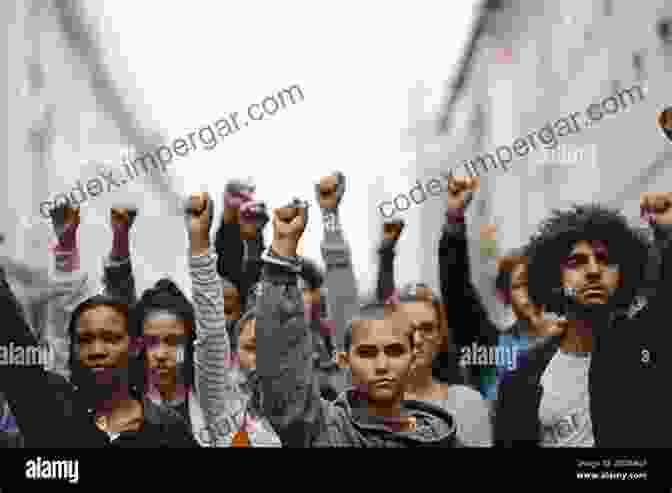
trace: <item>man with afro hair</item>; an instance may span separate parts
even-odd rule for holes
[[[562,335],[552,336],[528,353],[517,369],[500,386],[495,427],[496,446],[633,448],[670,446],[669,426],[665,423],[668,413],[667,397],[662,390],[670,359],[663,354],[670,346],[663,322],[666,318],[664,304],[670,281],[672,222],[672,193],[652,193],[643,195],[641,206],[642,214],[652,228],[655,240],[654,245],[638,230],[629,226],[625,217],[616,211],[594,204],[574,206],[569,211],[554,211],[530,240],[528,285],[531,301],[566,319]],[[658,259],[658,276],[654,291],[648,290],[649,297],[638,296],[646,288],[647,274],[653,259]]]

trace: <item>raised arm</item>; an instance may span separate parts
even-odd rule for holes
[[[137,208],[111,208],[111,225],[113,233],[113,244],[110,254],[105,260],[104,279],[105,289],[107,293],[124,299],[130,306],[137,301],[137,296],[130,255],[129,236],[137,214]]]
[[[25,364],[19,365],[0,365],[0,392],[3,392],[13,412],[27,447],[66,448],[86,446],[105,445],[105,435],[97,430],[87,415],[85,410],[67,404],[71,401],[72,391],[66,380],[54,374],[50,375],[40,364]],[[0,311],[3,320],[0,332],[0,346],[11,348],[13,353],[33,354],[38,343],[22,315],[3,274],[0,278]]]
[[[376,296],[379,302],[384,303],[393,293],[395,289],[394,264],[396,253],[395,248],[399,238],[405,226],[403,219],[394,219],[385,222],[383,226],[383,238],[380,247],[378,248],[379,262]]]
[[[69,361],[70,348],[69,343],[68,326],[73,312],[78,304],[94,294],[88,275],[80,270],[80,253],[77,238],[77,234],[80,221],[80,210],[64,205],[53,210],[51,215],[53,227],[57,237],[57,241],[52,250],[54,265],[49,284],[49,296],[44,336],[51,351],[52,357],[47,369],[69,379],[70,374]]]
[[[228,182],[223,196],[224,202],[224,207],[215,238],[215,249],[217,253],[218,273],[223,279],[227,279],[239,288],[241,300],[243,302],[247,293],[244,285],[244,275],[243,266],[245,249],[240,222],[240,209],[242,205],[254,199],[255,186],[249,181],[233,180]]]
[[[241,389],[233,377],[233,361],[231,345],[226,326],[224,307],[224,287],[217,270],[217,257],[210,247],[209,233],[211,228],[213,204],[207,194],[193,195],[187,208],[185,218],[189,240],[189,269],[192,282],[192,296],[196,314],[197,328],[197,338],[195,352],[195,371],[197,394],[206,419],[208,436],[199,437],[200,445],[226,447],[230,446],[234,421],[238,418],[243,419],[241,414],[244,404],[241,398]]]
[[[262,262],[261,258],[264,248],[263,230],[270,219],[264,202],[258,201],[250,201],[243,204],[240,208],[239,219],[241,236],[244,242],[245,248],[245,253],[242,271],[243,275],[242,286],[244,293],[243,297],[246,298],[249,291],[259,280],[261,275]]]
[[[667,385],[672,367],[670,349],[672,341],[666,322],[669,318],[670,278],[672,254],[672,193],[647,193],[642,196],[641,207],[653,229],[657,250],[662,260],[656,291],[651,295],[646,307],[630,319],[612,328],[595,332],[589,378],[589,387],[591,398],[591,413],[597,446],[603,448],[668,448],[672,435],[667,424],[671,408],[666,393],[659,390]],[[626,381],[629,390],[626,398],[617,396],[613,389],[614,381]],[[624,420],[641,423],[636,427],[623,427]]]
[[[316,186],[317,199],[322,212],[324,231],[324,235],[321,247],[322,256],[326,267],[326,277],[325,281],[329,318],[333,321],[335,328],[334,340],[340,351],[344,346],[344,339],[346,324],[356,312],[358,305],[358,290],[352,262],[350,249],[344,237],[340,222],[339,211],[339,206],[345,191],[345,177],[342,173],[338,172],[322,178]]]
[[[469,346],[475,342],[484,345],[496,345],[498,333],[496,328],[490,320],[479,295],[471,280],[471,273],[464,213],[474,192],[478,187],[478,182],[468,178],[450,178],[446,219],[439,245],[439,273],[442,298],[447,307],[449,325],[453,333],[453,342],[459,346]]]
[[[286,447],[308,447],[324,427],[324,409],[319,394],[319,387],[313,367],[311,332],[304,317],[304,303],[297,282],[302,265],[296,255],[296,248],[307,222],[307,204],[296,201],[286,207],[276,210],[273,222],[274,236],[271,248],[263,257],[264,261],[260,293],[257,303],[258,314],[256,324],[257,350],[257,372],[260,379],[264,414],[270,421]]]

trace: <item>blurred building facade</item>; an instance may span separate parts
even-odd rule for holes
[[[539,130],[547,123],[577,112],[584,114],[589,105],[637,85],[643,88],[645,100],[632,103],[577,133],[559,138],[559,145],[554,150],[537,150],[511,161],[508,172],[496,170],[482,175],[482,192],[470,211],[471,239],[474,278],[491,310],[500,321],[504,315],[495,301],[491,283],[493,265],[478,261],[478,228],[483,224],[497,224],[499,251],[524,244],[539,223],[552,209],[565,207],[574,202],[599,201],[621,209],[636,223],[639,216],[638,204],[640,193],[647,190],[670,191],[672,184],[672,144],[665,140],[656,125],[656,114],[672,101],[669,90],[672,78],[672,3],[662,0],[635,2],[624,0],[570,0],[559,2],[548,0],[501,0],[484,2],[460,69],[450,90],[450,97],[442,112],[439,125],[444,140],[441,167],[445,170],[458,166],[463,162]],[[423,228],[429,237],[436,229],[436,219],[427,214]],[[428,176],[436,171],[421,169]]]
[[[6,235],[5,253],[36,266],[49,267],[48,243],[52,238],[50,222],[41,215],[40,204],[60,193],[69,194],[81,179],[86,190],[87,179],[99,177],[100,167],[119,168],[122,154],[130,149],[154,148],[162,143],[162,138],[146,121],[141,123],[135,109],[126,99],[134,81],[110,69],[109,50],[101,45],[94,21],[79,0],[11,0],[0,3],[0,18],[6,33],[3,60],[8,76],[3,79],[3,93],[7,96],[0,144],[5,151],[4,165],[0,169],[0,179],[4,187],[0,208],[0,231]],[[82,248],[82,267],[97,281],[102,273],[102,258],[110,249],[109,207],[117,203],[143,205],[139,221],[152,221],[153,227],[166,228],[166,242],[160,252],[138,249],[133,252],[140,288],[147,287],[145,280],[155,280],[164,273],[173,274],[175,264],[185,265],[186,243],[182,221],[172,210],[174,196],[169,182],[163,177],[151,177],[107,193],[107,183],[103,193],[82,205],[82,225],[80,229],[80,244]],[[187,281],[186,274],[178,282],[184,286]]]

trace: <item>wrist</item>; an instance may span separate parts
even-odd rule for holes
[[[271,265],[282,268],[287,271],[297,274],[301,273],[302,266],[301,262],[296,256],[288,255],[283,255],[271,246],[267,251],[262,254],[261,259],[264,263],[267,266]]]
[[[77,236],[78,224],[70,224],[65,226],[63,231],[58,237],[58,248],[64,251],[73,251],[77,249]]]
[[[238,209],[233,207],[229,207],[225,206],[222,215],[222,222],[225,224],[238,224]]]
[[[448,209],[446,213],[446,219],[449,224],[463,224],[465,221],[465,213],[464,209],[460,208],[461,209]]]
[[[323,222],[324,230],[329,233],[337,232],[341,230],[340,224],[340,220],[338,212],[338,209],[322,209]]]
[[[210,244],[209,240],[201,239],[191,239],[190,244],[190,252],[192,256],[202,256],[207,254],[210,250]]]
[[[56,269],[61,272],[74,272],[80,269],[80,258],[79,251],[77,248],[70,250],[61,249],[57,247],[54,251],[54,254]]]
[[[129,243],[129,235],[130,229],[124,225],[123,225],[113,227],[113,243],[111,252],[111,256],[117,258],[126,258],[130,256]]]
[[[382,255],[396,255],[395,249],[397,241],[389,239],[384,239],[381,243],[379,248],[378,253]]]
[[[298,242],[288,238],[280,240],[276,239],[273,240],[271,245],[270,252],[272,256],[287,258],[297,258],[297,246]]]

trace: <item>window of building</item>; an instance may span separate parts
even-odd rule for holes
[[[613,14],[613,0],[604,0],[604,5],[603,3],[604,9],[604,15],[607,16],[612,16]]]
[[[635,71],[637,80],[641,81],[646,79],[646,74],[644,64],[644,55],[641,51],[633,54],[632,64]]]
[[[672,18],[664,18],[659,21],[657,25],[657,34],[659,38],[663,43],[668,45],[672,45]]]

